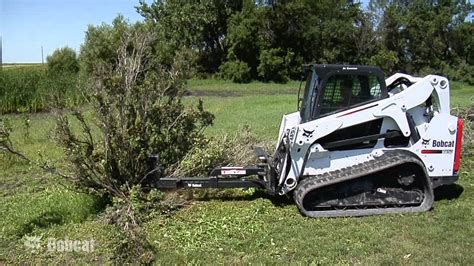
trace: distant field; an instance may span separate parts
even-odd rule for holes
[[[167,217],[157,217],[145,224],[147,238],[155,251],[158,264],[179,264],[183,263],[210,264],[276,263],[315,264],[474,264],[474,227],[472,221],[474,206],[474,157],[465,157],[462,163],[461,179],[459,185],[446,190],[438,190],[434,210],[419,214],[401,214],[362,218],[310,219],[301,216],[291,200],[278,200],[253,190],[240,190],[212,193]],[[75,192],[64,187],[59,180],[22,162],[4,155],[0,155],[0,226],[1,230],[0,247],[0,263],[16,263],[20,262],[39,263],[112,263],[119,244],[124,238],[110,225],[103,223],[98,215],[102,207],[96,198]],[[282,115],[296,110],[298,81],[285,84],[265,84],[257,82],[240,85],[223,81],[193,80],[188,84],[191,95],[203,97],[206,108],[216,115],[215,125],[205,130],[209,135],[232,134],[248,124],[261,141],[275,141]],[[54,118],[49,113],[33,114],[27,138],[22,115],[9,115],[16,132],[13,140],[29,155],[38,158],[38,152],[45,153],[52,162],[63,166],[62,153],[53,143]],[[92,253],[31,253],[24,245],[27,236],[41,236],[41,244],[45,246],[48,238],[65,239],[96,239],[97,249]],[[473,104],[474,87],[452,82],[452,105],[466,107]],[[187,99],[192,102],[197,98],[192,96]],[[462,192],[458,198],[453,197]]]
[[[265,83],[254,81],[247,84],[238,84],[223,80],[207,79],[209,80],[191,80],[188,82],[188,86],[191,92],[198,96],[217,96],[230,97],[235,96],[262,95],[291,94],[297,93],[300,85],[300,81],[290,81],[286,84],[270,83]],[[304,84],[302,84],[302,91],[304,88]]]
[[[60,74],[48,71],[46,67],[39,64],[29,64],[27,65],[9,65],[0,71],[0,114],[11,113],[18,113],[46,111],[57,106],[64,106],[68,107],[80,105],[83,101],[83,90],[80,84],[79,75],[75,73],[62,73]]]
[[[0,67],[7,68],[24,67],[36,66],[40,66],[43,64],[39,63],[22,63],[18,64],[14,63],[5,63]]]

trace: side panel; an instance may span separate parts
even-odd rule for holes
[[[451,176],[453,173],[454,153],[456,145],[457,122],[457,118],[448,114],[437,114],[430,122],[426,131],[421,136],[420,140],[407,150],[408,150],[416,154],[422,160],[426,167],[428,175],[432,177],[437,176]]]
[[[345,168],[354,165],[365,162],[372,159],[377,157],[383,153],[383,148],[374,148],[372,149],[360,149],[354,150],[338,151],[326,152],[325,156],[320,157],[323,155],[319,152],[311,152],[305,167],[304,171],[303,176],[308,176],[319,175],[337,169]]]

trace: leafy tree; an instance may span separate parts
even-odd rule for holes
[[[389,51],[385,49],[381,49],[374,55],[369,59],[368,63],[371,65],[378,66],[384,70],[388,73],[393,73],[395,72],[395,68],[398,64],[399,63],[399,59],[395,51]]]
[[[311,22],[312,15],[308,5],[305,1],[287,1],[285,2],[277,2],[271,9],[266,7],[264,14],[264,18],[262,23],[261,34],[264,39],[262,50],[274,49],[278,49],[280,56],[285,56],[285,63],[283,71],[290,77],[294,79],[299,79],[301,74],[301,66],[303,63],[316,62],[314,59],[318,51],[313,49],[314,42],[318,41],[317,35],[318,29],[311,26]]]
[[[356,40],[360,39],[359,29],[357,25],[363,17],[358,4],[346,1],[321,1],[287,0],[270,4],[255,5],[253,1],[245,1],[241,12],[235,14],[230,20],[227,41],[229,48],[228,59],[246,62],[251,68],[252,78],[259,78],[265,81],[283,81],[287,75],[293,78],[299,78],[302,62],[333,63],[356,63],[367,60],[368,56],[361,59],[358,55],[366,54],[366,42],[356,45]],[[367,25],[364,30],[371,33],[370,25]],[[280,70],[276,72],[275,65],[279,65]]]
[[[228,21],[231,16],[242,8],[241,1],[223,0],[208,0],[200,1],[172,0],[166,1],[160,0],[148,5],[145,1],[141,1],[138,10],[148,24],[153,25],[153,31],[157,33],[158,37],[161,41],[157,42],[157,47],[156,51],[159,58],[164,62],[170,62],[174,55],[174,52],[183,48],[190,48],[197,53],[195,60],[200,71],[209,72],[215,72],[226,58],[227,52],[227,48],[224,43],[228,28]]]
[[[257,79],[257,71],[260,48],[262,40],[259,30],[260,26],[260,20],[261,12],[255,6],[251,0],[245,0],[242,11],[235,14],[230,18],[229,25],[228,34],[226,39],[226,43],[229,47],[229,51],[227,57],[228,61],[240,61],[245,63],[250,69],[250,75],[252,79]]]
[[[262,80],[267,81],[286,82],[287,78],[285,62],[285,58],[281,54],[281,49],[273,48],[274,49],[265,50],[261,51],[259,59],[260,63],[257,69],[259,74],[259,76]]]
[[[111,25],[104,23],[98,26],[89,26],[87,31],[85,33],[85,41],[81,46],[79,58],[82,70],[88,75],[99,71],[105,66],[115,64],[118,56],[118,51],[123,34],[128,30],[128,26],[123,16],[119,16],[113,20]]]
[[[474,21],[472,20],[470,21],[466,21],[460,24],[452,30],[452,34],[450,40],[453,49],[456,54],[456,58],[460,60],[465,62],[470,65],[474,65],[474,38],[471,36],[474,36]]]
[[[148,4],[142,1],[137,9],[158,36],[153,54],[161,61],[169,65],[176,51],[186,47],[194,52],[192,63],[200,72],[211,73],[219,71],[221,77],[234,78],[223,72],[230,69],[240,70],[237,76],[247,76],[246,69],[250,67],[250,78],[266,81],[284,80],[283,76],[295,79],[299,78],[302,63],[336,63],[363,64],[376,63],[388,71],[402,71],[412,73],[418,73],[429,70],[438,73],[446,70],[446,64],[457,66],[464,62],[469,65],[473,65],[472,22],[466,20],[467,15],[473,13],[472,5],[466,0],[413,0],[370,0],[368,10],[364,10],[358,1],[337,0],[332,1],[288,0],[275,1],[229,0],[205,0],[201,1],[173,0],[165,1],[161,0]],[[278,65],[282,69],[278,71],[269,65]]]
[[[356,55],[356,60],[354,60],[354,63],[364,64],[368,64],[372,55],[376,54],[380,47],[380,38],[377,34],[376,29],[377,18],[376,15],[369,12],[361,12],[356,20],[356,29],[351,33],[354,34],[350,37],[354,40]]]
[[[79,65],[76,53],[73,49],[68,47],[66,47],[55,50],[52,55],[47,56],[47,62],[48,70],[52,73],[62,73],[66,72],[73,73],[77,73],[79,70]]]
[[[237,60],[235,61],[228,61],[221,65],[219,74],[220,78],[231,80],[234,82],[239,83],[246,83],[250,82],[252,78],[250,72],[251,70],[247,63]]]
[[[395,0],[372,0],[369,5],[371,12],[380,18],[377,29],[377,33],[381,39],[383,44],[379,49],[397,53],[398,62],[394,68],[411,73],[418,73],[423,72],[438,73],[443,71],[444,65],[460,65],[459,54],[466,55],[464,48],[459,43],[469,44],[469,40],[466,39],[465,30],[469,28],[466,16],[473,11],[472,6],[468,1],[461,0],[441,1],[425,1],[417,0],[413,1]]]

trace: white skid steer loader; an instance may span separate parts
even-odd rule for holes
[[[432,206],[434,198],[433,188],[457,182],[460,163],[463,121],[450,114],[450,89],[448,80],[442,76],[430,75],[420,78],[404,74],[395,74],[386,79],[378,67],[342,65],[308,65],[306,69],[306,83],[302,97],[298,96],[298,111],[284,116],[281,123],[279,137],[274,155],[270,156],[257,146],[256,152],[261,163],[253,167],[226,167],[214,169],[207,178],[185,177],[178,178],[156,177],[159,188],[208,188],[255,187],[265,189],[268,193],[278,195],[292,194],[296,203],[302,214],[311,217],[359,216],[391,213],[428,211]]]

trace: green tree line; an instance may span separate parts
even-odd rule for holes
[[[159,38],[155,50],[156,57],[164,63],[170,62],[176,52],[182,49],[191,49],[195,54],[193,62],[198,72],[205,75],[216,74],[220,77],[238,82],[247,82],[253,79],[281,82],[291,79],[298,79],[301,72],[301,65],[305,63],[334,63],[379,65],[389,74],[397,71],[414,74],[436,73],[445,75],[452,79],[474,83],[473,73],[474,25],[472,19],[473,5],[467,0],[371,0],[366,8],[359,1],[343,0],[322,1],[306,0],[275,0],[269,1],[237,0],[159,0],[149,4],[141,0],[137,9]]]

